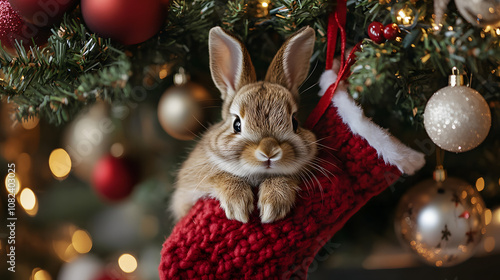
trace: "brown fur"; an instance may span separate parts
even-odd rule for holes
[[[314,133],[301,128],[293,132],[292,117],[298,108],[298,87],[307,74],[314,41],[314,31],[309,28],[301,30],[286,41],[274,59],[264,82],[255,82],[255,73],[247,51],[238,40],[216,27],[210,31],[210,55],[212,76],[223,97],[222,121],[209,128],[180,170],[171,208],[177,220],[185,215],[197,199],[206,196],[218,199],[228,218],[246,222],[254,208],[254,197],[251,187],[259,187],[258,205],[262,222],[272,222],[285,216],[293,206],[298,188],[298,174],[304,171],[313,159],[317,151]],[[280,61],[286,57],[298,56],[309,56],[304,59],[298,59],[302,64],[283,71],[282,65],[291,65],[290,61]],[[237,115],[243,124],[241,133],[234,133],[233,124]],[[297,46],[297,41],[307,46]],[[298,82],[297,77],[303,79]]]

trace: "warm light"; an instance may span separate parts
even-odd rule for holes
[[[261,6],[265,8],[268,7],[268,3],[266,2],[261,2]]]
[[[476,197],[472,197],[471,200],[471,204],[476,204],[477,202],[477,198]]]
[[[86,231],[82,230],[77,230],[73,233],[72,240],[72,244],[74,248],[78,253],[83,254],[87,253],[91,250],[92,246],[92,241],[89,235]]]
[[[496,34],[500,36],[500,28],[497,28],[495,32],[496,32]]]
[[[408,15],[406,15],[402,8],[397,14],[398,14],[397,19],[398,22],[404,25],[407,25],[412,24],[412,17]]]
[[[487,237],[486,237],[484,241],[484,248],[486,252],[492,252],[495,247],[495,238],[491,236]]]
[[[485,182],[483,178],[481,177],[476,180],[476,185],[475,183],[476,188],[478,191],[482,191],[483,190],[485,186]]]
[[[441,267],[442,265],[442,261],[438,260],[440,261],[436,261],[436,267]]]
[[[134,256],[133,256],[129,254],[124,254],[119,257],[118,262],[119,266],[123,271],[127,273],[131,273],[135,271],[137,268],[137,261]]]
[[[58,148],[60,149],[56,149],[50,154],[49,159],[49,166],[51,171],[55,177],[60,178],[64,178],[68,175],[71,170],[71,160],[69,155],[64,149]]]
[[[34,128],[38,125],[39,121],[40,120],[36,117],[30,117],[27,119],[23,119],[22,122],[22,127],[27,130],[33,129]]]
[[[75,225],[67,225],[62,227],[61,227],[59,231],[56,235],[56,239],[52,241],[54,251],[61,260],[65,262],[70,262],[74,260],[79,254],[75,249],[72,242],[73,236],[78,229]]]
[[[17,195],[21,187],[21,183],[18,177],[15,173],[9,173],[5,178],[5,186],[8,192],[12,194]]]
[[[160,79],[165,79],[168,75],[168,67],[169,66],[165,65],[163,67],[162,65],[160,72],[159,70],[159,74],[158,74]]]
[[[110,149],[110,154],[111,152],[112,156],[117,157],[117,158],[122,156],[124,152],[124,148],[123,144],[117,142],[112,145]]]
[[[34,280],[52,280],[52,278],[48,272],[39,268],[35,268],[32,273],[33,277],[31,278]]]
[[[494,215],[495,221],[496,223],[500,225],[500,208],[497,208],[494,212],[493,217]]]
[[[27,188],[24,188],[20,195],[20,203],[23,208],[28,211],[32,210],[35,208],[36,202],[36,197],[34,193],[31,189]]]
[[[485,225],[489,225],[491,223],[492,219],[492,213],[490,209],[486,209],[485,212]]]

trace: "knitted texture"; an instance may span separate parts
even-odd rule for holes
[[[313,179],[303,184],[295,205],[291,212],[282,220],[269,224],[261,224],[257,207],[247,224],[227,219],[217,200],[211,199],[200,199],[190,211],[175,227],[163,246],[159,271],[161,280],[176,279],[306,279],[308,268],[317,252],[346,222],[355,213],[371,198],[381,192],[400,177],[401,173],[397,167],[387,164],[377,155],[377,151],[361,137],[353,134],[337,113],[337,108],[330,106],[313,129],[323,148],[318,153],[319,162],[326,171],[316,173],[317,180]]]

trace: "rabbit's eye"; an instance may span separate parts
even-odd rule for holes
[[[292,121],[293,131],[296,133],[298,129],[298,121],[296,117],[296,116],[295,112],[292,116]]]
[[[235,119],[233,125],[234,133],[240,133],[241,131],[241,121],[239,117],[235,117],[237,118]]]

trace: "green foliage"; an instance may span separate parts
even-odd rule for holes
[[[111,41],[100,38],[85,28],[78,10],[66,16],[61,26],[54,26],[47,45],[43,47],[34,46],[28,50],[18,46],[17,56],[13,57],[4,51],[0,51],[1,83],[0,98],[17,104],[16,115],[20,120],[35,115],[55,124],[61,124],[67,122],[84,107],[100,99],[112,103],[125,103],[133,97],[132,89],[142,85],[144,71],[149,65],[169,63],[173,65],[181,64],[185,66],[200,58],[200,54],[206,51],[209,29],[214,26],[218,25],[239,35],[246,43],[251,36],[254,42],[266,32],[274,30],[284,39],[298,29],[306,25],[310,25],[316,28],[318,37],[315,58],[323,58],[326,44],[326,25],[324,21],[329,10],[325,0],[311,0],[295,1],[285,0],[271,1],[263,14],[259,13],[259,2],[242,0],[224,1],[220,0],[204,1],[173,0],[170,5],[168,19],[160,32],[152,38],[141,44],[133,46],[123,46]],[[274,53],[262,60],[271,60]]]
[[[126,99],[130,91],[127,81],[130,74],[130,62],[124,52],[112,46],[110,40],[104,40],[88,32],[84,26],[76,19],[66,17],[58,30],[54,28],[46,46],[42,48],[35,46],[26,51],[19,43],[16,47],[18,57],[13,57],[4,50],[0,50],[0,63],[3,74],[2,85],[0,96],[10,102],[15,102],[18,106],[16,113],[19,119],[31,116],[39,116],[46,119],[52,123],[59,124],[67,121],[86,104],[93,103],[97,98],[109,101]]]
[[[385,24],[396,22],[396,11],[406,6],[414,10],[415,22],[410,26],[404,27],[400,25],[402,32],[402,40],[377,45],[370,40],[366,40],[353,68],[353,74],[349,79],[351,92],[363,102],[368,102],[377,106],[390,107],[390,111],[402,119],[418,126],[422,124],[422,116],[426,101],[436,91],[445,85],[454,65],[462,71],[473,76],[472,85],[488,99],[500,97],[498,67],[500,60],[500,38],[492,31],[488,32],[465,21],[455,9],[448,10],[439,30],[434,30],[433,9],[433,1],[424,0],[414,1],[384,1],[358,0],[351,3],[352,16],[359,29],[365,30],[369,23],[376,20]]]

